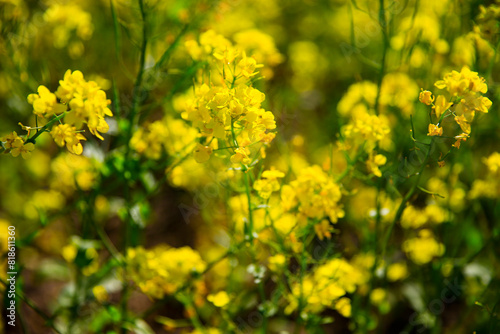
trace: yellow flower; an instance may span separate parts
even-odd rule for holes
[[[277,255],[269,257],[268,260],[268,266],[270,270],[274,272],[278,272],[282,270],[286,262],[286,257],[282,254],[277,254]]]
[[[250,150],[246,147],[239,147],[235,149],[235,154],[231,156],[230,160],[231,160],[232,163],[237,164],[241,163],[245,165],[250,163],[252,161],[250,157],[249,158]]]
[[[197,144],[197,146],[194,151],[194,156],[195,160],[199,163],[203,163],[209,160],[213,150],[212,149],[211,147],[202,145],[201,144]]]
[[[446,97],[442,95],[438,95],[436,99],[436,101],[432,108],[435,112],[436,113],[436,117],[439,119],[441,116],[452,104],[451,102],[447,102],[447,101]]]
[[[383,303],[387,298],[387,291],[381,288],[376,288],[371,292],[370,297],[370,301],[375,305],[379,305]]]
[[[335,304],[335,309],[343,316],[347,318],[349,318],[351,315],[352,309],[350,299],[346,297],[342,297],[344,298],[340,298]]]
[[[240,71],[241,71],[241,75],[246,78],[249,78],[258,74],[258,73],[259,72],[255,71],[258,67],[259,68],[264,66],[261,64],[257,64],[256,60],[252,57],[248,57],[244,54],[242,59],[240,61],[237,66]]]
[[[388,266],[387,271],[387,279],[392,282],[405,279],[408,275],[408,271],[407,266],[405,262],[401,262],[403,263],[395,263]]]
[[[225,291],[221,291],[215,294],[211,294],[207,296],[207,300],[213,303],[216,307],[223,308],[229,304],[230,300],[229,296]]]
[[[419,95],[419,101],[427,105],[431,105],[433,103],[434,99],[433,95],[432,97],[432,92],[427,90],[422,90]]]
[[[369,171],[375,175],[375,176],[379,177],[383,176],[379,168],[379,166],[385,165],[387,161],[387,159],[384,155],[378,154],[374,157],[370,157],[367,162],[367,166]]]
[[[73,127],[68,124],[60,124],[52,128],[51,132],[50,132],[53,138],[57,145],[61,147],[66,144],[68,151],[74,154],[80,155],[83,151],[83,148],[79,140],[87,140],[84,136],[76,131],[76,127]]]
[[[94,296],[98,302],[102,303],[109,300],[109,295],[107,291],[102,285],[98,285],[98,286],[93,287],[92,291]]]
[[[410,259],[418,265],[422,265],[430,262],[434,257],[443,255],[445,249],[443,244],[440,243],[435,240],[430,230],[424,229],[419,232],[419,236],[415,238],[407,239],[403,244],[403,249],[408,255]]]
[[[21,138],[19,137],[12,142],[11,147],[11,153],[13,157],[17,157],[20,153],[24,159],[26,159],[30,157],[32,151],[34,150],[35,146],[33,143],[29,143],[25,144]]]
[[[328,221],[329,220],[324,219],[319,223],[314,225],[314,229],[319,239],[322,240],[326,237],[328,239],[332,238],[331,237],[331,233],[333,229]]]
[[[429,123],[428,130],[428,136],[441,136],[443,133],[443,128],[439,127],[438,125],[430,124]]]
[[[5,148],[5,149],[9,149],[12,148],[13,142],[17,139],[21,139],[22,141],[21,137],[19,137],[15,131],[1,138],[0,137],[0,141],[2,141]]]
[[[494,174],[498,172],[500,169],[500,153],[496,152],[494,152],[487,158],[483,158],[483,161],[487,166],[490,172]]]
[[[66,106],[58,103],[55,94],[50,92],[44,85],[40,85],[37,90],[38,94],[30,94],[27,99],[29,103],[33,105],[33,113],[40,117],[49,116],[56,114],[59,114],[66,111]]]
[[[466,141],[469,136],[467,133],[462,133],[462,134],[455,136],[456,141],[452,146],[458,149],[460,148],[461,142],[462,141]]]
[[[470,134],[471,130],[471,128],[470,123],[468,123],[465,116],[463,115],[459,116],[457,116],[454,118],[457,123],[461,128],[464,133]]]
[[[328,216],[331,222],[335,223],[345,215],[340,202],[342,195],[340,188],[317,164],[310,167],[303,169],[295,180],[290,183],[299,204],[299,212],[307,217],[320,219]],[[292,192],[287,188],[286,193],[287,197],[292,196],[286,201],[294,201]],[[282,192],[282,199],[284,195]]]
[[[263,172],[260,180],[255,181],[253,187],[263,199],[267,199],[271,196],[272,192],[280,190],[280,185],[277,179],[282,178],[286,175],[278,170],[271,169]]]
[[[62,251],[62,255],[65,260],[69,263],[73,262],[77,255],[78,250],[76,246],[75,245],[71,243],[63,247]]]

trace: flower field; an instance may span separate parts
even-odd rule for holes
[[[279,333],[500,334],[500,1],[452,0],[39,0],[0,0],[0,292],[2,296],[0,333],[131,333],[222,334]]]

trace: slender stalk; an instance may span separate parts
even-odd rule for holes
[[[126,180],[124,184],[124,190],[126,202],[127,215],[125,220],[124,243],[124,254],[126,254],[132,237],[134,235],[132,226],[131,205],[130,183],[128,181],[131,172],[129,169],[130,167],[128,161],[130,157],[131,150],[130,141],[136,120],[140,104],[143,102],[142,91],[142,85],[145,67],[146,52],[148,40],[146,13],[143,0],[138,0],[141,14],[143,27],[142,34],[142,40],[140,52],[139,69],[133,88],[132,106],[128,118],[129,122],[126,135],[125,166],[125,174]],[[125,278],[122,291],[121,302],[121,309],[120,330],[127,334],[127,330],[123,328],[123,325],[126,320],[128,311],[128,307],[129,285],[126,280],[127,276],[127,268],[125,263],[123,270],[124,270],[124,278]]]
[[[383,78],[385,74],[386,68],[386,57],[389,44],[386,15],[385,10],[385,5],[384,0],[379,0],[380,5],[379,14],[379,23],[381,27],[383,38],[383,51],[381,63],[380,71],[377,84],[378,88],[377,94],[374,107],[376,115],[379,113],[379,107]]]
[[[155,65],[155,69],[157,70],[159,69],[170,59],[171,55],[179,43],[181,39],[186,33],[188,30],[189,25],[188,27],[187,23],[182,29],[180,33],[176,36],[174,41],[172,43],[163,54],[159,60]]]
[[[383,240],[382,257],[380,257],[384,260],[387,247],[389,241],[394,227],[397,221],[399,221],[406,206],[406,204],[413,195],[418,187],[421,178],[426,165],[431,153],[434,140],[432,136],[430,145],[423,162],[417,174],[417,178],[408,192],[403,199],[399,206],[395,216]]]
[[[250,182],[249,179],[249,170],[247,170],[244,175],[245,181],[245,188],[247,199],[249,218],[248,238],[251,243],[253,240],[253,216],[251,204]]]
[[[24,143],[31,143],[35,144],[35,141],[42,133],[47,132],[48,132],[50,127],[56,122],[63,118],[68,112],[68,111],[62,113],[61,114],[54,117],[45,125],[30,138]]]

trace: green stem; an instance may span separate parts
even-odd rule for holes
[[[406,206],[406,204],[413,195],[418,187],[421,178],[432,150],[432,146],[434,142],[434,137],[432,137],[430,145],[423,162],[417,174],[417,178],[399,206],[395,216],[384,238],[383,242],[382,255],[381,259],[385,259],[385,255],[388,243],[395,225],[397,221],[399,221]]]
[[[379,0],[380,5],[379,14],[379,23],[381,27],[382,31],[383,39],[383,51],[381,63],[380,71],[377,84],[378,88],[377,94],[374,107],[376,115],[379,113],[379,107],[383,78],[385,74],[386,68],[386,57],[389,44],[387,25],[384,0]]]
[[[155,69],[160,69],[170,58],[172,53],[180,41],[187,31],[189,26],[186,24],[175,38],[175,39],[172,43],[163,54],[159,60],[155,65]]]
[[[24,144],[31,143],[35,144],[35,139],[43,133],[46,132],[48,132],[50,127],[56,122],[57,122],[65,116],[68,112],[68,111],[62,113],[61,114],[54,117],[45,125],[30,138]]]
[[[249,241],[252,242],[253,240],[253,217],[251,203],[250,183],[249,178],[249,170],[248,170],[246,171],[245,172],[245,189],[247,197],[248,208],[249,216],[249,223],[248,234],[247,236]]]
[[[108,251],[112,256],[114,258],[120,263],[123,264],[123,259],[121,255],[113,244],[104,230],[95,220],[93,220],[94,228],[95,228],[97,233],[103,244]]]

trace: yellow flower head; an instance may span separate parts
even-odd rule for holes
[[[272,192],[278,191],[280,189],[280,185],[277,178],[284,178],[285,174],[277,170],[272,169],[263,172],[260,180],[255,181],[253,187],[263,199],[267,199],[271,196]]]
[[[98,302],[102,303],[108,301],[109,299],[109,295],[106,289],[102,285],[98,285],[98,286],[93,287],[92,291],[94,296]]]
[[[87,140],[82,134],[77,132],[75,127],[73,127],[68,124],[61,124],[56,126],[51,130],[51,134],[55,141],[57,145],[61,147],[66,144],[68,151],[74,154],[80,155],[83,151],[83,148],[79,140]]]
[[[419,101],[427,105],[431,105],[433,103],[434,99],[433,95],[432,97],[432,92],[427,90],[422,90],[419,95]]]
[[[33,151],[35,147],[34,143],[29,143],[25,144],[23,140],[19,137],[12,142],[11,147],[11,153],[13,157],[16,157],[21,154],[24,159],[28,159],[31,155],[31,151]]]
[[[447,101],[446,97],[442,95],[438,95],[436,99],[436,101],[432,108],[433,109],[435,110],[436,116],[439,119],[444,112],[452,105],[452,103]]]
[[[430,124],[429,123],[428,130],[428,136],[441,136],[443,133],[443,128],[439,127],[438,125]]]
[[[214,304],[216,307],[223,308],[229,304],[230,300],[229,296],[225,291],[221,291],[215,294],[211,294],[207,296],[207,300]]]
[[[58,103],[55,94],[50,92],[45,86],[41,85],[37,89],[38,94],[30,94],[27,99],[29,103],[33,105],[33,113],[40,117],[49,117],[55,114],[59,114],[66,111],[66,106]]]

